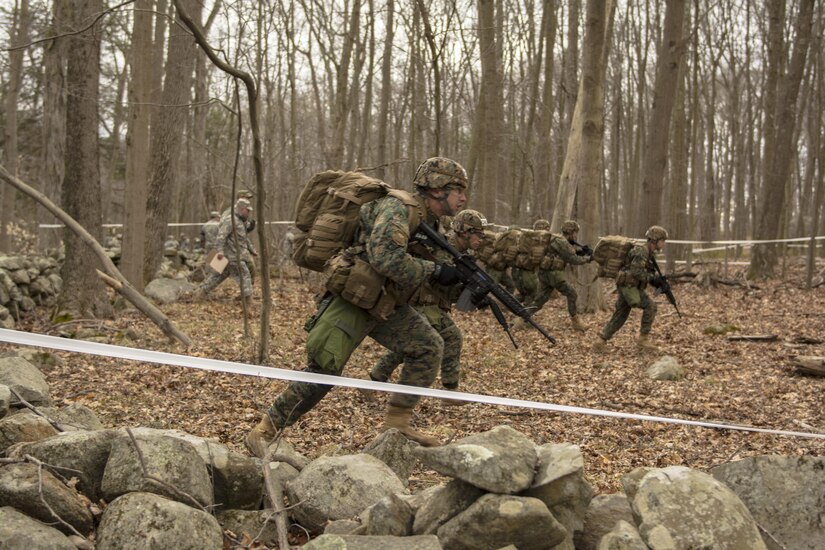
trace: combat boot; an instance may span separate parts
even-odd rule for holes
[[[571,317],[571,325],[574,330],[580,332],[586,332],[586,326],[581,322],[580,317],[578,315]]]
[[[261,421],[248,433],[244,441],[246,447],[252,455],[259,458],[263,458],[266,453],[268,447],[276,437],[276,430],[268,414],[265,414]]]
[[[658,347],[654,343],[650,341],[648,334],[644,334],[640,333],[637,342],[637,346],[639,350],[644,351],[658,351]]]
[[[600,336],[599,336],[592,346],[592,351],[596,353],[602,353],[606,351],[607,347],[607,341]]]
[[[413,409],[391,405],[387,408],[387,413],[383,429],[385,431],[393,428],[398,430],[409,439],[416,442],[425,447],[433,447],[441,444],[437,439],[430,437],[414,429],[410,424]]]

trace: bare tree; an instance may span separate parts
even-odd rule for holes
[[[62,186],[62,203],[66,212],[99,241],[101,230],[100,175],[99,168],[98,107],[100,60],[100,29],[95,25],[83,33],[68,37],[66,152],[65,177]],[[66,251],[61,273],[64,283],[59,302],[62,309],[85,317],[110,317],[113,313],[104,284],[96,275],[94,254],[76,234],[67,229],[63,232]],[[78,0],[72,3],[71,24],[76,30],[86,25],[103,9],[102,0]]]

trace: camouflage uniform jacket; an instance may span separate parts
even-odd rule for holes
[[[209,251],[216,248],[216,240],[220,224],[220,220],[210,220],[201,226],[201,233],[204,250]]]
[[[437,305],[442,309],[449,311],[452,305],[458,298],[463,289],[463,285],[447,286],[442,286],[428,279],[412,294],[409,305],[416,306]],[[432,259],[438,263],[454,264],[454,258],[447,252],[440,248],[422,244],[421,246],[426,249],[426,259]],[[466,247],[460,246],[457,241],[455,232],[451,230],[445,236],[450,245],[462,253],[466,251]],[[416,251],[412,251],[413,255],[417,255]]]
[[[634,245],[628,252],[623,265],[617,277],[616,282],[617,286],[624,286],[637,287],[640,289],[644,289],[655,274],[650,259],[650,253],[645,245]]]
[[[395,283],[400,288],[415,288],[421,285],[431,276],[435,269],[435,262],[412,256],[407,249],[410,237],[409,224],[409,214],[406,206],[397,198],[388,196],[368,203],[361,207],[359,214],[360,219],[358,246],[363,248],[364,259],[379,273]],[[436,219],[428,212],[426,220],[422,215],[422,222],[433,223]]]
[[[566,238],[554,236],[552,237],[547,249],[546,255],[558,258],[564,265],[553,270],[562,270],[567,264],[572,265],[582,265],[589,262],[588,256],[577,256],[573,246]]]
[[[245,227],[245,222],[239,216],[235,215],[225,214],[221,219],[215,240],[215,249],[231,260],[245,259],[256,251],[249,240]],[[238,243],[240,250],[240,258],[235,246],[235,236],[233,235],[232,224],[233,220]]]

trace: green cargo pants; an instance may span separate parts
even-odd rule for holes
[[[614,312],[611,318],[603,330],[601,336],[605,341],[609,340],[623,325],[626,321],[632,308],[639,308],[643,310],[640,331],[641,334],[649,334],[657,311],[657,307],[656,302],[651,299],[644,290],[633,286],[617,286],[618,296]]]

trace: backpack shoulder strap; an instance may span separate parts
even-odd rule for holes
[[[415,195],[403,190],[397,189],[392,189],[386,194],[399,200],[407,207],[409,219],[409,229],[410,235],[414,234],[420,224],[422,217],[421,205]]]

